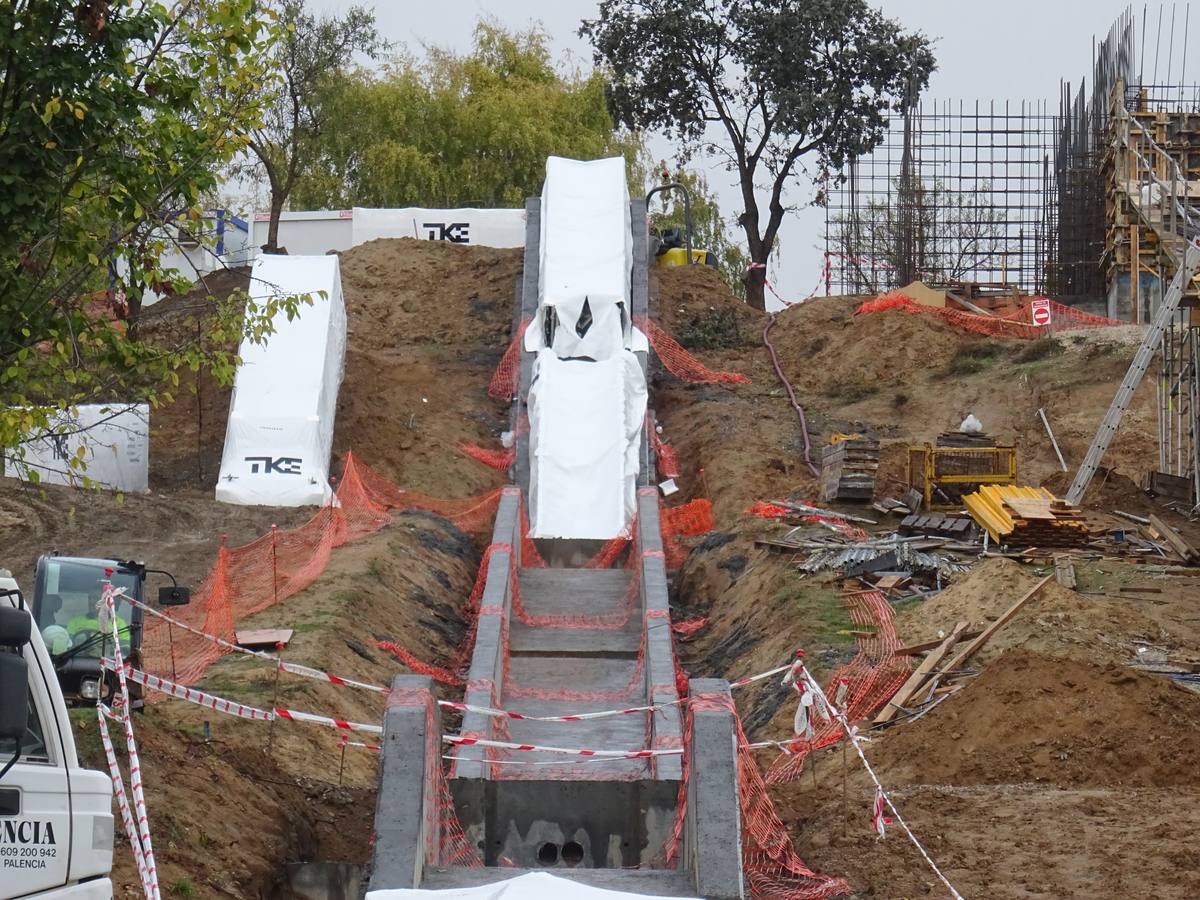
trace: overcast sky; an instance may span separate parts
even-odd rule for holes
[[[1009,0],[999,3],[974,0],[875,0],[876,5],[911,29],[919,30],[933,38],[938,65],[926,97],[937,100],[1052,100],[1056,109],[1060,78],[1076,84],[1090,73],[1094,37],[1099,42],[1128,4],[1122,0]],[[356,3],[374,8],[381,32],[388,40],[418,50],[422,43],[464,50],[470,47],[473,25],[479,16],[491,16],[512,29],[539,22],[549,34],[556,52],[590,63],[590,47],[576,35],[581,19],[596,17],[598,3],[587,0],[458,0],[452,3],[355,0],[308,0],[316,10],[342,10]],[[1200,2],[1189,12],[1187,3],[1133,4],[1140,35],[1143,10],[1148,11],[1146,78],[1149,82],[1161,7],[1162,13],[1158,83],[1179,83],[1187,15],[1188,75],[1200,71]],[[823,212],[809,209],[791,216],[781,231],[781,256],[770,277],[785,298],[801,298],[812,291],[820,273],[823,247]],[[730,174],[717,169],[708,173],[726,214],[737,212]],[[1175,8],[1175,43],[1170,80],[1167,76],[1168,42],[1173,4]],[[792,191],[793,202],[802,203],[811,195],[811,186],[801,183]],[[656,157],[671,152],[666,142],[652,142]],[[688,4],[680,3],[680,15],[687,15]]]

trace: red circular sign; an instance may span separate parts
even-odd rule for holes
[[[1049,301],[1034,301],[1031,308],[1032,321],[1035,326],[1046,326],[1050,324],[1051,320],[1051,315]]]

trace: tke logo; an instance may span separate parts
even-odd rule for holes
[[[251,474],[270,474],[275,473],[293,475],[301,475],[302,458],[283,457],[275,458],[268,456],[247,456],[244,460],[251,464]]]
[[[445,241],[463,244],[469,243],[469,223],[464,222],[452,223],[445,223],[428,222],[422,224],[427,231],[427,239]]]

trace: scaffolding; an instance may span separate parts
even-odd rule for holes
[[[897,116],[874,151],[851,161],[826,193],[826,293],[877,294],[919,280],[940,286],[966,282],[1004,292],[1042,294],[1131,322],[1150,322],[1182,259],[1185,243],[1200,236],[1200,86],[1186,83],[1190,3],[1127,8],[1094,49],[1092,72],[1076,85],[1063,80],[1056,113],[1043,101],[916,102]],[[1200,285],[1190,284],[1160,347],[1158,471],[1149,475],[1150,485],[1171,486],[1193,506],[1200,500],[1200,314]]]
[[[1045,102],[920,102],[902,112],[874,152],[850,162],[840,183],[829,192],[826,210],[827,288],[829,293],[879,293],[917,280],[942,284],[966,282],[1046,293],[1046,259],[1051,247],[1053,182],[1049,161],[1055,145],[1055,119]]]

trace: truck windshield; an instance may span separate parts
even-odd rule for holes
[[[64,558],[50,558],[46,562],[36,614],[37,624],[47,648],[52,655],[58,655],[79,647],[78,656],[100,658],[104,646],[112,642],[96,639],[101,627],[98,608],[106,578],[104,569],[112,564],[96,562],[86,562]],[[129,651],[133,606],[119,597],[116,602],[122,650]],[[137,597],[138,575],[118,570],[113,573],[112,580],[115,588],[124,588],[129,597]]]
[[[29,719],[24,737],[20,740],[21,762],[47,762],[48,758],[42,728],[32,693],[30,691],[28,698]],[[11,757],[17,746],[17,742],[11,739],[0,741],[0,767]]]

